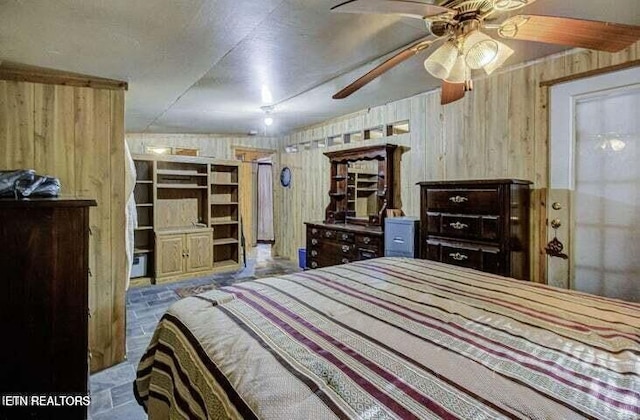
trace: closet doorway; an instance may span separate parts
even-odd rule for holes
[[[239,199],[241,210],[242,228],[244,235],[247,254],[251,255],[258,243],[267,243],[271,244],[275,241],[274,232],[273,209],[273,161],[276,151],[267,149],[235,148],[235,157],[242,162],[240,173],[242,185],[242,195]]]

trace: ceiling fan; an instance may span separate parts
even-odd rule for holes
[[[438,5],[417,0],[348,0],[332,8],[332,12],[375,14],[391,14],[424,20],[430,34],[414,42],[334,95],[333,99],[344,99],[368,83],[402,62],[428,48],[436,41],[445,40],[424,62],[425,69],[433,76],[443,81],[441,100],[442,105],[454,102],[464,97],[465,92],[472,90],[471,70],[483,69],[488,75],[501,66],[514,52],[510,47],[486,34],[484,30],[496,30],[499,37],[506,39],[533,41],[612,52],[620,51],[640,39],[640,26],[539,15],[516,15],[498,24],[492,23],[500,13],[509,12],[525,7],[537,0],[441,0]]]

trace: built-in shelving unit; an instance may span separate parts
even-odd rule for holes
[[[211,191],[210,204],[211,215],[210,220],[210,225],[213,229],[213,249],[214,267],[226,268],[231,267],[239,267],[240,262],[240,230],[239,187],[240,161],[217,161],[212,165],[209,178]]]
[[[155,257],[154,251],[155,243],[153,231],[154,227],[154,212],[155,192],[153,187],[155,167],[155,161],[150,158],[140,158],[134,160],[136,172],[136,183],[134,189],[134,198],[136,203],[137,219],[137,227],[134,231],[134,260],[147,268],[140,274],[143,274],[131,279],[131,286],[139,286],[151,284],[151,279],[154,277],[153,268]]]
[[[137,177],[134,192],[138,217],[138,226],[135,230],[134,254],[138,262],[142,261],[145,267],[143,275],[131,279],[131,286],[138,286],[181,279],[214,272],[239,268],[240,260],[239,181],[239,162],[197,157],[142,155],[134,155]]]

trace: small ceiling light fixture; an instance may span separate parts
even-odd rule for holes
[[[264,119],[264,123],[266,126],[270,126],[273,124],[274,120],[271,116],[271,114],[274,110],[276,108],[272,105],[268,106],[262,106],[261,109],[266,114]]]

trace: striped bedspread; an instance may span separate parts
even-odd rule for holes
[[[424,260],[382,258],[232,285],[179,301],[164,315],[138,368],[134,386],[137,399],[146,408],[150,418],[204,418],[324,419],[329,418],[475,419],[504,418],[547,419],[640,419],[640,305],[634,304],[504,278]]]

